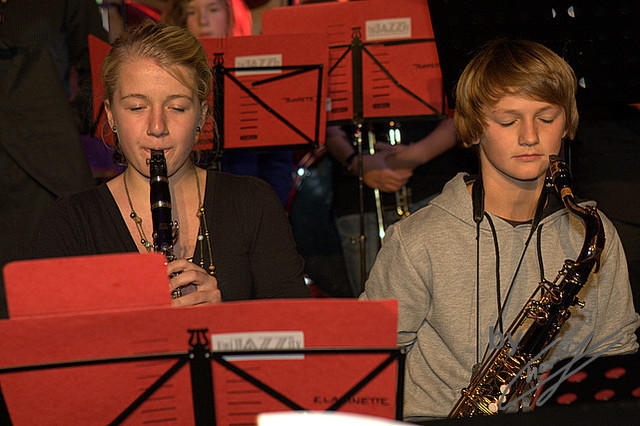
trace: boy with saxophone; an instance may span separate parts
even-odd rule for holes
[[[398,343],[408,349],[405,375],[404,416],[409,422],[447,416],[476,371],[481,367],[498,342],[510,341],[516,348],[518,336],[510,336],[507,329],[542,281],[552,282],[566,259],[582,258],[586,224],[564,205],[551,186],[546,184],[551,155],[561,154],[563,141],[574,137],[579,122],[575,99],[576,77],[568,64],[545,46],[529,41],[497,40],[487,44],[469,63],[460,77],[456,91],[455,128],[463,144],[477,150],[481,173],[475,177],[460,173],[446,184],[440,194],[421,210],[390,228],[367,283],[362,299],[398,299]],[[587,275],[577,298],[584,302],[584,309],[571,308],[571,317],[563,326],[545,360],[545,366],[558,359],[593,354],[621,354],[636,351],[638,346],[634,333],[640,322],[633,306],[624,252],[615,228],[600,211],[605,239],[597,266]]]

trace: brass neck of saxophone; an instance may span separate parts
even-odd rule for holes
[[[566,163],[557,156],[551,154],[550,159],[550,173],[552,181],[566,208],[578,216],[583,220],[585,227],[585,239],[580,253],[575,262],[578,265],[582,265],[583,270],[588,268],[587,275],[591,270],[595,264],[595,271],[599,270],[600,257],[603,250],[605,241],[602,221],[595,207],[582,207],[577,204],[571,188],[571,177]]]

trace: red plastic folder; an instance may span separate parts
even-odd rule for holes
[[[168,276],[165,257],[157,253],[142,254],[134,253],[84,256],[16,261],[5,265],[4,270],[5,288],[10,318],[19,318],[40,315],[58,315],[84,312],[148,308],[152,306],[160,307],[171,305]]]
[[[212,349],[237,351],[271,347],[277,349],[309,348],[396,347],[397,306],[395,301],[324,300],[286,300],[231,302],[217,305],[180,308],[158,308],[6,320],[0,321],[0,336],[3,346],[0,356],[0,384],[11,419],[15,425],[46,424],[106,424],[113,421],[133,401],[176,363],[173,359],[164,359],[110,363],[7,373],[7,368],[25,365],[68,362],[75,360],[100,360],[160,353],[179,354],[187,350],[190,330],[205,329]],[[306,354],[287,358],[272,356],[268,359],[226,359],[231,363],[307,409],[324,410],[378,365],[385,355],[375,354]],[[284,410],[288,407],[218,363],[213,362],[213,379],[216,425],[255,424],[257,413]],[[188,366],[183,366],[125,420],[125,424],[168,422],[181,425],[194,424],[191,385]],[[391,364],[347,401],[341,411],[370,414],[390,418],[394,417],[397,366]]]
[[[264,34],[294,34],[306,31],[311,27],[327,34],[329,45],[329,99],[331,108],[327,121],[341,121],[354,119],[354,91],[352,51],[350,47],[356,33],[363,44],[361,68],[362,80],[362,116],[368,118],[437,115],[444,111],[444,101],[442,77],[430,17],[426,0],[400,0],[393,2],[393,7],[380,0],[342,3],[318,4],[273,9],[264,12],[262,26]]]
[[[208,54],[212,68],[218,63],[224,67],[224,144],[225,149],[323,144],[326,118],[326,87],[328,64],[328,47],[325,36],[320,34],[307,34],[303,37],[293,38],[279,35],[235,37],[224,39],[206,38],[200,39]],[[210,125],[205,127],[200,143],[201,149],[214,137]]]

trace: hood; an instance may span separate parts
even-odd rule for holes
[[[455,177],[445,184],[441,193],[432,200],[430,204],[441,209],[467,225],[475,228],[476,225],[473,219],[473,213],[472,198],[468,189],[467,184],[473,181],[476,178],[466,173],[458,173]],[[563,215],[568,213],[555,191],[551,191],[548,196],[547,203],[543,211],[541,223],[550,223],[556,220]],[[501,230],[511,230],[515,228],[512,225],[497,216],[491,214],[497,233]],[[490,229],[486,220],[483,220],[480,225],[480,229]],[[583,201],[579,204],[586,204]]]

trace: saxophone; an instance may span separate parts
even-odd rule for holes
[[[464,418],[479,415],[488,415],[495,414],[507,404],[522,395],[530,384],[531,379],[526,370],[532,371],[539,366],[563,325],[571,315],[569,308],[575,305],[583,307],[584,303],[576,297],[586,282],[593,268],[597,271],[605,241],[604,230],[600,216],[594,207],[582,207],[576,204],[571,188],[570,175],[566,164],[553,154],[550,158],[550,170],[551,180],[566,208],[583,220],[585,227],[585,239],[581,250],[576,261],[566,260],[552,283],[546,280],[541,282],[508,329],[504,336],[523,336],[516,343],[505,338],[503,347],[494,349],[472,378],[469,386],[462,390],[462,395],[449,414],[449,418]]]

